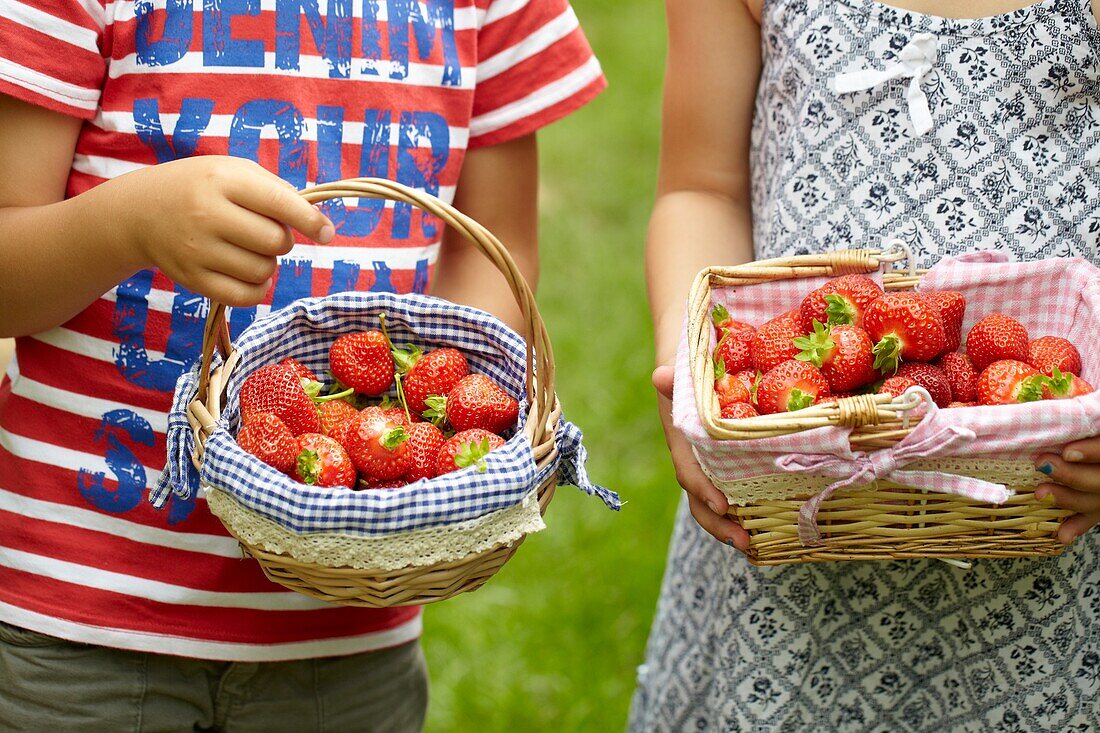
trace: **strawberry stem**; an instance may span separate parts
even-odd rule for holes
[[[787,405],[787,411],[796,411],[810,406],[814,403],[815,395],[804,392],[794,387],[789,393]]]
[[[407,440],[409,436],[403,427],[396,427],[381,435],[379,439],[380,444],[387,450],[393,451],[402,443]]]
[[[854,308],[846,299],[839,295],[835,294],[828,294],[823,297],[826,304],[825,314],[829,325],[843,324],[844,325],[855,323],[856,312]]]
[[[319,455],[315,450],[302,450],[297,459],[297,471],[303,482],[309,485],[313,485],[317,483],[320,471],[319,462]]]
[[[835,348],[836,344],[830,337],[830,329],[815,318],[813,322],[814,333],[807,336],[803,336],[792,339],[793,346],[800,349],[800,353],[794,355],[796,360],[808,362],[820,369],[825,359]]]
[[[311,398],[314,403],[319,403],[342,399],[354,395],[354,389],[350,388],[343,391],[331,394],[319,396],[312,396]]]
[[[730,315],[727,309],[719,303],[713,307],[711,314],[712,321],[715,326],[719,326],[729,320]]]
[[[398,399],[400,404],[403,409],[410,424],[412,423],[412,419],[403,390],[401,379],[402,372],[396,368],[394,376]],[[395,359],[395,365],[397,364],[396,351],[388,333],[385,313],[380,313],[379,318],[383,335],[391,352]]]
[[[885,373],[896,374],[900,365],[901,359],[902,343],[896,334],[886,334],[873,348],[874,359],[873,367]]]

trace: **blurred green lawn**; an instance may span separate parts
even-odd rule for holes
[[[542,172],[542,273],[538,299],[555,347],[559,395],[568,417],[585,431],[592,479],[618,491],[628,503],[619,514],[570,487],[561,487],[548,510],[546,532],[531,536],[507,566],[481,590],[426,608],[424,641],[433,680],[428,729],[431,733],[519,731],[622,731],[655,605],[678,491],[663,442],[649,379],[653,354],[643,275],[644,233],[654,187],[664,49],[663,6],[657,1],[574,0],[574,7],[611,83],[609,89],[586,108],[540,133]]]

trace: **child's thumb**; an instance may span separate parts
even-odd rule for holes
[[[660,394],[668,399],[672,399],[674,370],[672,366],[663,365],[657,367],[652,374],[652,381],[653,385]]]

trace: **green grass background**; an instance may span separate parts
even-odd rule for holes
[[[618,491],[628,503],[619,514],[570,487],[561,487],[548,510],[546,531],[529,537],[514,558],[483,589],[426,608],[424,643],[433,681],[428,728],[431,733],[519,731],[622,731],[657,598],[678,490],[656,416],[655,398],[649,382],[653,352],[644,283],[644,233],[654,190],[664,49],[663,5],[652,0],[574,0],[574,7],[611,83],[609,89],[584,109],[540,133],[542,273],[538,299],[555,347],[559,395],[568,417],[585,431],[592,479]]]

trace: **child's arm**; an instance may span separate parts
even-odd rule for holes
[[[0,95],[0,262],[0,337],[36,333],[63,323],[135,271],[154,266],[189,289],[233,306],[250,306],[263,300],[276,266],[276,255],[287,253],[293,244],[287,226],[320,243],[331,239],[334,230],[326,217],[294,193],[293,187],[255,164],[241,159],[209,156],[175,161],[126,174],[64,201],[65,189],[81,121]]]
[[[538,171],[536,136],[531,134],[505,143],[469,150],[464,161],[454,200],[455,207],[487,228],[506,246],[530,286],[535,289],[538,279],[537,199]],[[500,317],[512,327],[522,331],[520,309],[503,276],[487,257],[479,252],[465,239],[449,228],[443,238],[433,291],[434,295],[483,309]]]
[[[686,299],[694,276],[707,265],[740,263],[753,259],[749,151],[754,102],[761,66],[758,25],[741,0],[667,0],[669,46],[666,67],[660,163],[657,197],[650,223],[647,246],[647,279],[655,332],[657,367],[653,380],[660,393],[659,409],[679,482],[688,493],[691,512],[701,526],[721,541],[732,541],[738,548],[747,549],[747,533],[724,515],[729,506],[725,498],[702,473],[686,441],[671,424],[670,404],[673,364],[682,329]]]

